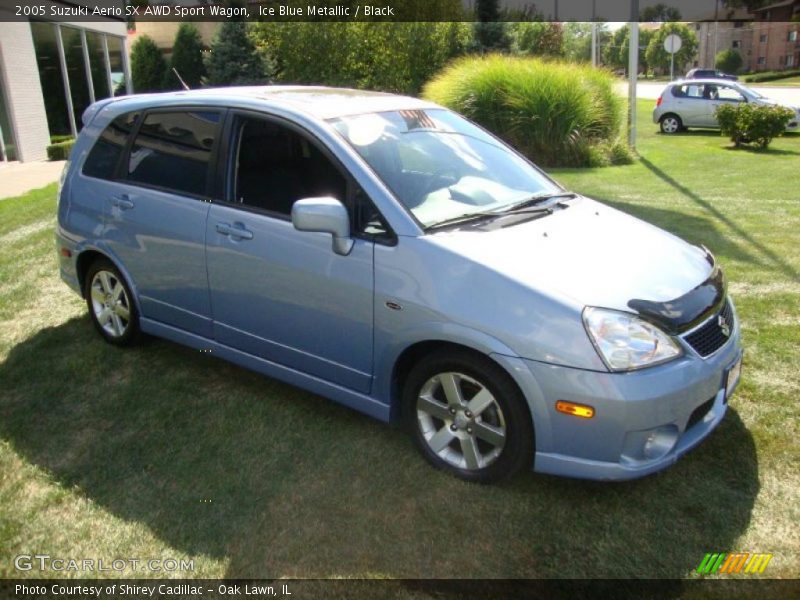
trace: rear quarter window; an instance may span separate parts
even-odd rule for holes
[[[119,161],[128,138],[139,116],[138,112],[124,114],[115,118],[106,128],[98,138],[86,159],[82,171],[83,175],[103,179],[113,179],[117,165]]]

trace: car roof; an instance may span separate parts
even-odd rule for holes
[[[727,79],[715,78],[695,78],[691,79],[680,79],[667,84],[671,86],[674,85],[679,85],[687,84],[694,85],[707,83],[718,84],[730,85],[734,84],[741,85],[739,82]]]
[[[117,107],[123,110],[130,108],[140,109],[174,105],[184,102],[200,101],[211,106],[228,106],[237,105],[237,100],[246,101],[249,105],[254,101],[264,101],[265,105],[278,106],[293,112],[302,112],[322,120],[367,113],[400,110],[415,110],[440,107],[433,103],[411,97],[372,91],[316,86],[284,86],[268,85],[259,86],[208,88],[184,91],[119,97]]]

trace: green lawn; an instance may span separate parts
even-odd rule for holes
[[[153,339],[132,350],[117,350],[102,342],[92,328],[83,305],[58,279],[53,239],[55,185],[0,205],[0,577],[18,577],[11,560],[22,552],[65,557],[194,559],[194,577],[688,577],[707,551],[773,552],[766,576],[797,576],[800,541],[798,411],[800,352],[800,136],[778,138],[768,152],[735,151],[714,131],[664,137],[649,120],[652,102],[640,102],[638,162],[628,166],[553,172],[561,182],[712,249],[726,270],[743,325],[746,352],[743,380],[724,423],[705,443],[664,473],[632,482],[607,484],[525,474],[506,484],[489,488],[465,483],[429,468],[402,432],[310,394],[170,343]]]

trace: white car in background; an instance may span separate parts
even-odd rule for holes
[[[776,105],[785,106],[795,112],[795,117],[787,124],[786,131],[800,131],[800,107],[781,103],[766,97],[740,83],[727,80],[713,79],[692,79],[672,82],[666,86],[658,99],[653,112],[653,122],[659,124],[662,132],[666,134],[673,134],[689,127],[719,128],[715,114],[717,107],[729,103],[749,102],[759,105]]]

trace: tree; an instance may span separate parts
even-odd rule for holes
[[[203,60],[203,43],[198,29],[192,23],[182,23],[177,32],[173,45],[170,68],[166,73],[165,84],[165,89],[181,89],[180,82],[172,69],[177,70],[184,82],[191,88],[200,87],[202,79],[205,75],[205,68]]]
[[[685,25],[678,23],[666,23],[653,33],[645,53],[646,60],[651,68],[669,69],[671,60],[664,47],[664,41],[667,36],[674,33],[680,37],[682,41],[681,49],[675,54],[674,61],[677,68],[681,69],[695,58],[699,43],[695,32]]]
[[[473,50],[481,52],[496,50],[501,51],[510,50],[511,42],[507,29],[507,23],[499,21],[500,17],[499,0],[477,0],[475,10],[478,21],[474,24],[474,39]]]
[[[213,86],[232,85],[247,85],[269,83],[276,72],[274,62],[270,56],[258,51],[255,45],[248,34],[248,24],[243,21],[227,21],[222,23],[211,45],[209,57],[206,64],[207,75],[206,83]]]
[[[519,22],[513,24],[510,30],[512,41],[512,48],[515,53],[545,56],[561,56],[563,52],[563,44],[564,40],[563,29],[561,23],[545,22]]]
[[[612,40],[606,47],[604,55],[607,64],[615,68],[623,68],[627,72],[629,61],[630,33],[630,29],[627,25],[620,28],[615,32]],[[639,64],[646,77],[650,66],[648,62],[646,51],[654,32],[652,30],[639,28]]]
[[[167,67],[166,62],[161,51],[150,37],[143,35],[132,45],[130,58],[131,64],[131,75],[134,91],[138,93],[155,92],[161,91]]]
[[[731,49],[726,49],[718,53],[715,58],[715,67],[724,72],[734,74],[742,67],[743,63],[742,57],[738,51]]]
[[[583,22],[571,22],[565,24],[563,31],[563,49],[565,58],[572,62],[587,62],[591,60],[592,28],[592,24]],[[611,38],[606,25],[603,23],[597,23],[598,30],[597,32],[599,45],[601,49],[610,42]]]
[[[640,11],[640,16],[639,20],[643,22],[670,22],[679,21],[681,18],[681,13],[677,8],[660,3],[653,6],[647,7]]]

